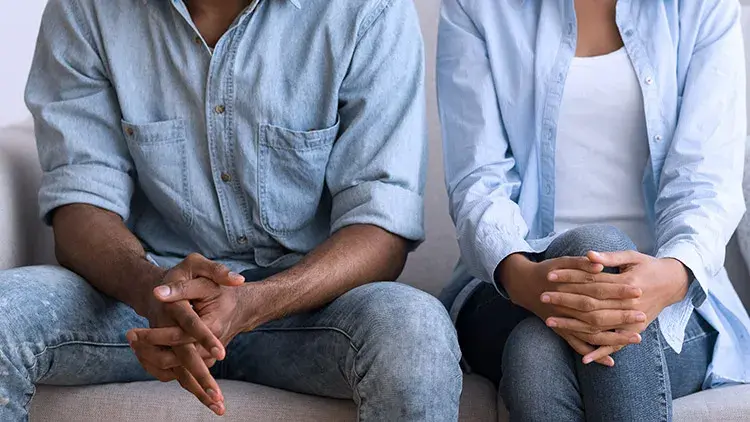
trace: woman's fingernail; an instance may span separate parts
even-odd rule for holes
[[[559,276],[555,273],[550,273],[548,276],[548,280],[550,281],[554,281],[558,280]]]
[[[547,321],[547,326],[553,328],[557,327],[558,325],[556,321],[551,319]]]
[[[163,285],[155,288],[155,291],[159,296],[163,297],[167,297],[169,296],[171,292],[171,288],[169,286]]]
[[[544,294],[543,296],[542,294],[541,301],[544,303],[549,303],[551,300],[550,296],[546,294]]]
[[[641,313],[636,316],[636,320],[639,322],[645,322],[647,317],[646,316],[645,314]]]
[[[635,344],[639,343],[641,342],[641,338],[639,335],[635,335],[630,338],[630,343]]]
[[[591,357],[584,357],[583,359],[583,363],[586,364],[588,364],[592,362],[593,361]]]
[[[243,276],[240,274],[235,272],[231,272],[228,274],[230,278],[238,279],[242,279],[244,282],[244,276]]]
[[[137,341],[137,334],[133,332],[128,332],[126,335],[126,340],[127,338],[128,342],[132,344],[132,343]]]
[[[218,415],[220,411],[220,407],[218,405],[214,404],[213,404],[209,406],[210,410],[214,412],[214,413]]]
[[[221,358],[221,349],[217,347],[213,347],[211,350],[211,354],[214,358],[219,359]]]

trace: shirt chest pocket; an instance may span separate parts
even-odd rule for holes
[[[281,236],[303,229],[315,219],[324,191],[326,170],[329,157],[339,129],[339,122],[326,129],[311,131],[295,131],[271,125],[261,125],[259,141],[259,189],[261,218],[263,226],[270,233]]]
[[[193,215],[187,155],[187,141],[184,121],[179,119],[145,124],[135,124],[122,120],[122,128],[137,172],[139,185],[153,206],[164,216],[166,221],[177,228],[184,228],[193,225]]]

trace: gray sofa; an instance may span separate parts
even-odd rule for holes
[[[142,382],[138,383],[80,387],[62,387],[40,386],[31,404],[31,421],[73,421],[80,422],[110,420],[115,421],[209,421],[215,417],[175,383]],[[0,130],[0,231],[3,240],[0,244],[0,269],[43,263],[54,263],[51,232],[40,224],[37,217],[36,193],[40,177],[31,124],[27,123]],[[221,386],[227,398],[228,414],[224,420],[281,421],[356,421],[354,402],[301,395],[252,384],[222,381]],[[750,421],[750,386],[739,386],[704,392],[678,400],[675,404],[675,421]],[[465,377],[460,414],[461,421],[505,421],[507,415],[491,383],[475,374]],[[737,244],[734,240],[728,251],[727,262],[731,277],[743,295],[746,304],[750,303],[750,279]],[[433,278],[423,278],[419,286],[433,293],[438,291],[448,274],[433,273]],[[412,258],[423,262],[409,263],[423,269],[430,266],[430,255],[417,254]]]

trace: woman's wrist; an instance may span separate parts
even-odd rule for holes
[[[665,279],[670,281],[668,282],[669,290],[666,294],[668,301],[665,307],[681,302],[686,296],[689,290],[690,272],[682,262],[673,258],[663,258],[659,260],[664,268]]]

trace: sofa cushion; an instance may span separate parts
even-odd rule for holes
[[[750,385],[741,385],[714,389],[705,391],[676,400],[674,408],[674,421],[679,422],[712,422],[717,421],[728,422],[737,421],[737,422],[750,420]]]
[[[215,416],[175,382],[165,384],[158,382],[141,382],[135,383],[77,387],[63,387],[39,386],[36,395],[31,404],[31,421],[69,421],[84,422],[105,421],[163,421],[167,422],[204,421],[216,421]],[[352,401],[330,399],[293,393],[249,383],[221,380],[220,384],[227,402],[227,413],[222,421],[236,421],[356,421],[356,407]],[[483,378],[469,375],[465,378],[461,404],[461,421],[497,421],[496,394],[493,384]]]

